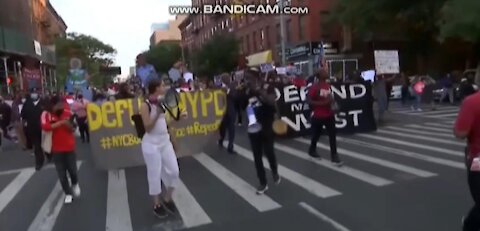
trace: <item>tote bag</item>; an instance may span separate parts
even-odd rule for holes
[[[52,145],[52,132],[50,131],[42,131],[42,141],[41,146],[44,152],[49,154],[51,153]],[[41,118],[42,119],[42,123],[50,123],[51,119],[50,115],[49,113],[44,111]]]

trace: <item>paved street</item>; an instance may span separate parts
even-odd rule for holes
[[[63,205],[62,192],[53,166],[49,165],[40,172],[33,172],[33,157],[7,144],[0,154],[0,231],[45,230],[99,231],[104,230],[121,231],[168,230],[185,229],[193,231],[258,230],[307,230],[404,231],[428,230],[443,231],[460,230],[462,217],[467,211],[472,203],[467,187],[463,159],[463,142],[454,139],[451,128],[458,110],[457,106],[439,106],[436,111],[411,112],[408,108],[403,108],[395,102],[391,106],[386,125],[374,133],[343,136],[338,139],[339,152],[346,164],[343,168],[334,167],[328,160],[328,140],[323,136],[317,147],[325,159],[317,160],[307,156],[308,140],[302,138],[294,140],[279,140],[276,145],[280,174],[283,179],[279,186],[271,185],[265,196],[256,196],[254,190],[258,183],[255,173],[252,154],[244,131],[239,131],[236,142],[238,155],[234,156],[222,152],[214,145],[210,145],[203,154],[180,159],[181,183],[175,195],[179,214],[166,220],[157,219],[152,214],[145,169],[140,167],[117,171],[104,172],[94,169],[88,146],[82,145],[78,147],[80,184],[82,189],[82,197],[70,205]]]

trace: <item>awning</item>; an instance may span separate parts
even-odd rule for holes
[[[262,64],[271,63],[272,63],[273,59],[272,58],[272,52],[271,50],[267,50],[267,51],[260,52],[246,57],[247,61],[248,59],[248,63],[247,65],[251,67],[252,66],[258,66]]]

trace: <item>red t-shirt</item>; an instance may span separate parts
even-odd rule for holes
[[[305,87],[307,84],[306,80],[302,78],[294,78],[292,82],[293,82],[293,86],[294,85],[298,88]]]
[[[471,158],[480,157],[480,97],[480,93],[477,93],[466,98],[463,102],[455,124],[455,131],[469,131],[467,136],[468,144],[470,148],[469,157]]]
[[[73,114],[69,109],[65,108],[63,113],[59,117],[50,113],[46,112],[42,113],[41,121],[42,129],[45,131],[52,131],[52,154],[65,153],[69,153],[75,151],[75,138],[73,133],[67,125],[63,125],[52,130],[51,124],[61,120],[69,120]]]
[[[331,92],[329,83],[321,82],[311,86],[308,93],[309,98],[314,101],[319,101],[323,102],[328,101],[331,96]],[[315,118],[321,119],[328,118],[334,115],[334,113],[331,108],[331,105],[327,104],[328,105],[320,106],[312,106],[312,109],[313,113],[312,117]]]

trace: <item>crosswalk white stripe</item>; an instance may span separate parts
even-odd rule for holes
[[[458,112],[459,109],[457,108],[455,109],[444,110],[440,110],[426,111],[418,112],[418,114],[425,115],[437,115],[441,114],[450,113]]]
[[[392,113],[407,114],[420,114],[423,112],[412,111],[410,107],[405,107],[405,108],[390,110]],[[442,107],[438,107],[436,111],[441,112],[448,110],[458,109],[458,107],[452,106],[446,106]]]
[[[33,175],[36,171],[32,169],[27,169],[21,171],[8,185],[8,186],[4,188],[0,194],[0,214],[10,202],[26,183]]]
[[[259,196],[255,194],[255,188],[233,173],[218,163],[206,154],[202,153],[193,157],[209,171],[241,197],[251,205],[261,212],[267,211],[280,208],[282,206],[276,202],[269,197],[265,195]]]
[[[433,123],[428,122],[424,124],[426,125],[436,127],[449,129],[452,130],[453,130],[453,125],[449,124],[451,125],[446,124],[434,123]]]
[[[110,170],[108,173],[108,181],[107,202],[106,225],[106,231],[131,231],[133,230],[130,213],[130,209],[128,200],[128,196],[126,180],[125,175],[125,170]]]
[[[393,130],[403,132],[419,134],[425,135],[442,137],[447,138],[454,138],[454,135],[452,134],[447,134],[435,132],[430,132],[405,128],[390,126],[388,127],[384,127],[383,131],[384,130]]]
[[[3,171],[0,172],[0,176],[4,175],[8,175],[18,173],[25,170],[35,170],[35,168],[33,167],[28,167],[26,168],[14,169]],[[43,167],[42,170],[50,169],[54,169],[56,165],[50,164]],[[83,161],[77,161],[77,165],[82,162]]]
[[[388,138],[375,135],[365,134],[356,134],[356,136],[367,138],[371,139],[378,140],[385,142],[397,144],[410,147],[418,148],[426,150],[434,151],[440,153],[446,154],[447,155],[460,156],[464,156],[464,152],[449,149],[443,148],[432,147],[432,146],[420,144],[404,141],[393,139]]]
[[[454,117],[458,115],[458,113],[447,113],[449,114],[434,115],[429,116],[425,116],[425,117],[432,118],[441,118],[450,117]]]
[[[437,174],[427,171],[400,164],[385,160],[365,155],[353,151],[345,150],[347,149],[338,148],[337,151],[343,155],[375,164],[385,167],[404,172],[414,175],[422,177],[429,177],[436,176]],[[330,150],[329,146],[323,144],[319,142],[316,147],[326,150]],[[310,141],[303,138],[297,138],[296,141],[309,145]]]
[[[346,166],[340,168],[333,165],[325,161],[309,157],[307,153],[301,152],[297,150],[284,145],[279,144],[275,144],[275,148],[285,153],[289,154],[298,158],[306,160],[327,168],[334,171],[347,175],[375,186],[383,186],[388,185],[393,183],[392,181],[373,175],[369,173]]]
[[[199,204],[191,193],[182,181],[180,180],[173,194],[173,199],[178,211],[182,218],[185,228],[190,228],[208,224],[212,222],[211,218],[210,218]]]
[[[443,121],[443,123],[448,124],[453,124],[451,125],[455,124],[456,121],[454,120],[450,121]]]
[[[423,136],[411,134],[401,133],[392,131],[382,130],[377,130],[377,133],[381,133],[390,135],[403,137],[410,138],[415,138],[421,140],[429,141],[442,144],[448,144],[460,147],[464,147],[466,145],[462,142],[460,142],[456,140],[452,139],[447,140],[445,139],[430,137]]]
[[[64,195],[59,180],[57,182],[49,195],[41,207],[39,211],[33,221],[29,226],[28,231],[49,231],[53,230],[57,218],[64,204]],[[77,167],[79,171],[82,163],[77,161]]]
[[[278,171],[281,176],[286,179],[320,198],[326,198],[341,195],[341,193],[312,179],[302,175],[279,164],[278,165]],[[235,148],[239,155],[249,160],[254,161],[253,154],[248,150],[238,145],[235,145]],[[271,167],[265,166],[268,170]]]
[[[370,143],[365,142],[357,140],[345,138],[338,138],[337,141],[362,146],[367,148],[374,149],[396,155],[408,157],[416,159],[433,163],[451,167],[464,170],[465,166],[464,163],[440,158],[434,157],[413,152],[400,149],[388,147],[381,145]]]
[[[350,231],[349,229],[332,219],[325,215],[320,212],[313,207],[308,204],[304,202],[300,202],[299,205],[310,213],[317,217],[333,226],[336,230],[341,231]]]
[[[407,125],[404,127],[409,127],[419,129],[425,130],[429,130],[439,132],[443,132],[447,134],[453,134],[453,130],[452,129],[436,128],[435,128],[428,126],[412,124],[411,125]]]

